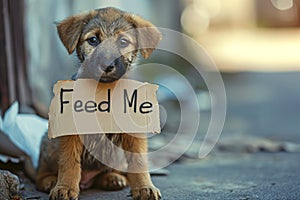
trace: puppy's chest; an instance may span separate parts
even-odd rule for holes
[[[81,163],[83,170],[91,170],[98,169],[105,166],[110,166],[121,165],[125,162],[125,158],[124,153],[122,147],[122,141],[123,139],[122,134],[95,134],[89,135],[82,136],[83,148]]]

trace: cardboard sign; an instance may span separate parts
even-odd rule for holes
[[[55,95],[51,103],[49,113],[49,124],[48,137],[53,138],[66,135],[88,134],[101,133],[145,133],[149,132],[156,133],[160,133],[159,112],[159,107],[156,96],[157,85],[124,79],[111,83],[100,83],[91,79],[80,79],[75,81],[58,81],[54,86],[53,91]]]

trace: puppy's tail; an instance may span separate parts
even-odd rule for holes
[[[24,161],[24,170],[26,175],[31,181],[35,182],[36,180],[36,169],[35,169],[32,161],[30,157],[26,157]]]

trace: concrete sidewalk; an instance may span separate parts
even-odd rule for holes
[[[252,154],[220,153],[210,156],[203,160],[187,160],[182,163],[177,163],[172,165],[168,168],[171,173],[167,176],[153,176],[152,179],[155,185],[161,189],[163,199],[176,200],[180,199],[195,200],[199,199],[220,200],[250,200],[254,199],[265,200],[296,200],[300,198],[300,172],[299,168],[300,164],[300,153],[261,153]],[[95,190],[90,190],[82,192],[80,198],[82,200],[96,200],[104,199],[115,200],[126,199],[130,200],[130,189],[128,188],[117,192],[107,192]],[[36,192],[33,185],[26,181],[25,188],[22,192],[25,198],[38,199],[47,199],[47,194]]]

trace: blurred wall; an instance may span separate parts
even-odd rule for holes
[[[300,44],[300,0],[245,0],[241,1],[237,0],[182,0],[185,4],[185,8],[181,17],[181,23],[184,31],[196,39],[198,43],[204,47],[215,62],[221,71],[296,71],[300,70],[300,62],[299,58]]]

